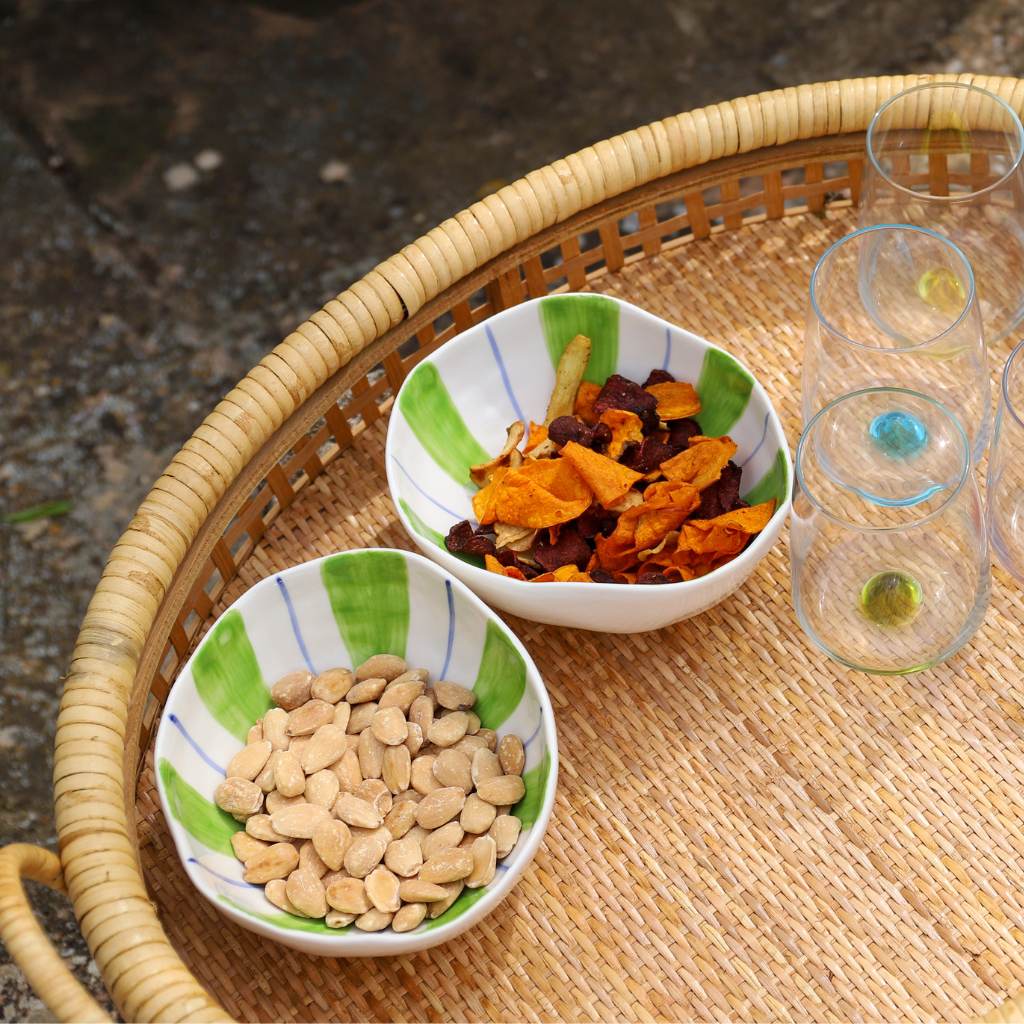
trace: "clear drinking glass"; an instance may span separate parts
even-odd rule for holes
[[[986,496],[989,531],[993,547],[1001,563],[1020,582],[1024,583],[1024,418],[1024,340],[1012,352],[1004,367],[1000,400],[993,442],[989,455]]]
[[[991,389],[986,350],[970,264],[963,252],[948,239],[928,229],[907,225],[877,225],[861,229],[839,240],[822,255],[812,273],[804,359],[802,395],[804,422],[838,396],[861,388],[881,386],[905,387],[936,397],[960,417],[976,459],[984,450],[991,426]]]
[[[990,597],[990,567],[984,517],[971,466],[970,448],[959,420],[938,401],[906,389],[872,388],[848,394],[829,404],[808,423],[798,445],[791,536],[793,602],[803,629],[827,654],[851,668],[876,673],[908,673],[926,669],[952,655],[980,626]]]
[[[892,98],[877,111],[867,132],[867,153],[860,209],[860,224],[909,223],[930,227],[950,238],[964,250],[974,267],[986,337],[991,344],[1008,334],[1024,315],[1024,130],[1016,113],[994,94],[969,84],[933,83],[911,88]]]

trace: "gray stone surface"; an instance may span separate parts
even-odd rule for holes
[[[298,320],[407,241],[499,184],[587,143],[673,112],[764,88],[835,77],[942,68],[1019,74],[1024,53],[1024,17],[1014,0],[934,0],[926,6],[869,0],[781,0],[548,3],[274,0],[183,5],[164,0],[0,2],[0,514],[59,498],[73,501],[68,515],[0,527],[0,839],[52,843],[51,747],[61,680],[81,615],[109,549],[151,481],[217,398]],[[44,925],[84,982],[100,993],[98,977],[63,899],[41,893],[36,900]],[[46,1020],[46,1013],[0,951],[0,1018]]]

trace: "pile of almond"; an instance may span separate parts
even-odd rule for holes
[[[306,671],[290,672],[271,688],[275,705],[248,731],[247,744],[232,759],[215,794],[216,805],[246,825],[231,838],[235,854],[245,864],[244,880],[265,886],[266,899],[284,911],[341,928],[351,923],[365,931],[409,931],[446,911],[465,888],[485,887],[494,877],[497,864],[518,842],[521,820],[508,812],[524,795],[524,748],[520,738],[486,729],[472,710],[476,697],[472,690],[445,680],[428,687],[428,673],[393,655],[374,655],[354,671],[336,667],[316,676]]]

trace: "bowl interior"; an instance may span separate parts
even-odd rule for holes
[[[316,673],[335,666],[354,667],[374,653],[393,653],[430,672],[431,680],[448,679],[476,689],[476,711],[484,726],[522,737],[526,748],[525,797],[513,811],[523,822],[520,840],[489,886],[465,891],[446,913],[409,934],[357,933],[363,946],[434,931],[456,921],[477,902],[501,899],[504,878],[540,839],[552,801],[557,754],[553,718],[543,683],[527,652],[502,622],[461,584],[418,555],[371,549],[338,554],[299,565],[255,585],[217,620],[182,671],[168,698],[156,740],[157,783],[178,851],[195,886],[230,915],[284,930],[323,935],[325,944],[344,944],[347,931],[284,913],[264,898],[262,887],[246,883],[229,841],[241,825],[214,805],[213,794],[231,757],[243,746],[248,728],[271,704],[268,690],[282,674],[305,667]]]
[[[556,364],[567,343],[579,332],[591,337],[592,353],[585,379],[601,385],[614,372],[642,383],[652,368],[661,368],[695,385],[704,407],[697,419],[705,436],[730,435],[739,447],[734,461],[743,469],[741,497],[753,504],[776,497],[776,516],[784,516],[789,487],[789,457],[784,434],[765,391],[749,371],[732,356],[695,335],[620,300],[593,294],[565,294],[534,300],[512,308],[464,332],[422,362],[405,380],[389,423],[386,465],[392,496],[404,524],[422,549],[445,564],[452,558],[443,545],[450,526],[466,518],[475,523],[471,501],[476,489],[469,479],[469,466],[490,460],[503,446],[508,425],[516,419],[542,421],[554,381]],[[483,562],[471,556],[458,557],[479,568]]]

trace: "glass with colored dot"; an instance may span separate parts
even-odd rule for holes
[[[981,625],[989,599],[990,583],[988,544],[980,498],[972,473],[969,443],[957,416],[933,398],[903,388],[869,388],[839,397],[811,418],[798,444],[790,543],[794,605],[802,627],[813,642],[842,664],[865,672],[905,674],[926,669],[954,654]]]
[[[989,454],[986,496],[990,538],[999,561],[1020,583],[1024,584],[1024,340],[1012,352],[1004,367],[998,413],[992,446]]]
[[[1024,315],[1024,177],[1024,130],[1016,113],[1001,98],[977,86],[960,83],[928,83],[897,94],[879,109],[869,126],[860,211],[860,224],[909,223],[928,227],[949,237],[965,251],[975,270],[982,318],[990,344],[1009,334]],[[922,279],[922,288],[935,291],[937,299],[955,304],[962,283],[940,269]]]
[[[905,387],[935,397],[960,418],[976,459],[983,453],[990,432],[991,394],[987,354],[970,264],[963,252],[950,240],[930,230],[907,225],[879,225],[861,229],[839,240],[824,253],[812,273],[803,373],[803,409],[805,422],[839,395],[867,387]],[[927,439],[920,434],[920,426],[895,413],[881,417],[872,429],[874,442],[908,456]]]

